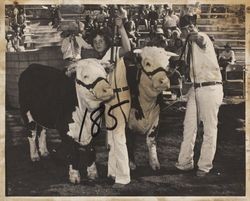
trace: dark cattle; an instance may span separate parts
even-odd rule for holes
[[[76,79],[67,77],[63,72],[52,67],[36,64],[31,64],[21,75],[19,81],[19,98],[21,115],[25,124],[30,132],[28,136],[30,147],[30,154],[32,162],[40,160],[40,156],[47,156],[49,153],[46,146],[46,129],[53,128],[59,131],[66,154],[69,158],[70,168],[70,180],[74,183],[79,182],[79,176],[76,178],[74,170],[78,170],[83,167],[91,167],[93,170],[93,163],[95,159],[94,149],[91,142],[92,140],[90,130],[88,127],[90,120],[86,118],[85,123],[81,128],[81,122],[85,113],[85,117],[89,117],[91,111],[97,108],[101,102],[110,98],[113,94],[109,84],[105,81],[106,73],[104,69],[98,61],[93,59],[80,60],[76,65]],[[38,136],[38,148],[35,141]],[[91,140],[86,141],[86,137]]]

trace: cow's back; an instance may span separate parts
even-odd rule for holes
[[[76,100],[76,94],[73,79],[66,77],[63,72],[59,70],[52,67],[39,64],[32,64],[20,75],[19,84],[19,98],[21,113],[25,113],[28,109],[30,111],[35,121],[45,126],[50,128],[54,128],[57,120],[60,116],[64,114],[65,118],[70,114],[74,107]]]

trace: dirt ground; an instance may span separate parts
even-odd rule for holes
[[[107,169],[107,151],[105,147],[105,136],[101,133],[96,141],[97,157],[97,166],[99,173],[99,179],[95,182],[83,180],[80,185],[73,185],[68,182],[68,170],[65,164],[56,162],[51,158],[44,159],[36,164],[32,163],[29,158],[29,152],[28,141],[24,136],[25,130],[22,125],[18,109],[7,109],[6,114],[6,195],[13,196],[113,196],[117,195],[132,196],[239,196],[245,196],[245,140],[244,121],[245,107],[243,102],[239,104],[226,104],[221,106],[219,114],[219,122],[218,143],[216,155],[212,172],[204,178],[199,178],[195,176],[195,172],[183,173],[177,172],[174,166],[177,159],[182,138],[184,111],[174,110],[173,107],[169,108],[162,113],[158,141],[158,154],[161,165],[161,169],[156,172],[152,171],[149,166],[145,138],[141,136],[137,137],[136,159],[138,167],[136,171],[131,172],[132,179],[131,183],[122,189],[113,189],[106,179]],[[51,150],[58,146],[60,142],[59,136],[55,130],[50,130],[48,136],[48,148]],[[202,139],[201,131],[198,135],[195,151],[195,160],[197,160]]]

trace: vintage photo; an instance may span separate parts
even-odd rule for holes
[[[214,4],[197,2],[186,4],[169,3],[159,4],[25,4],[18,3],[5,4],[5,62],[6,68],[5,87],[5,197],[18,196],[157,196],[246,196],[246,134],[245,130],[246,70],[246,4]]]

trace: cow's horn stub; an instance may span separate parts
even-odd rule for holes
[[[140,49],[136,49],[132,51],[135,53],[140,54],[142,53],[142,50]]]
[[[177,54],[172,52],[168,52],[167,50],[167,56],[180,56]]]

